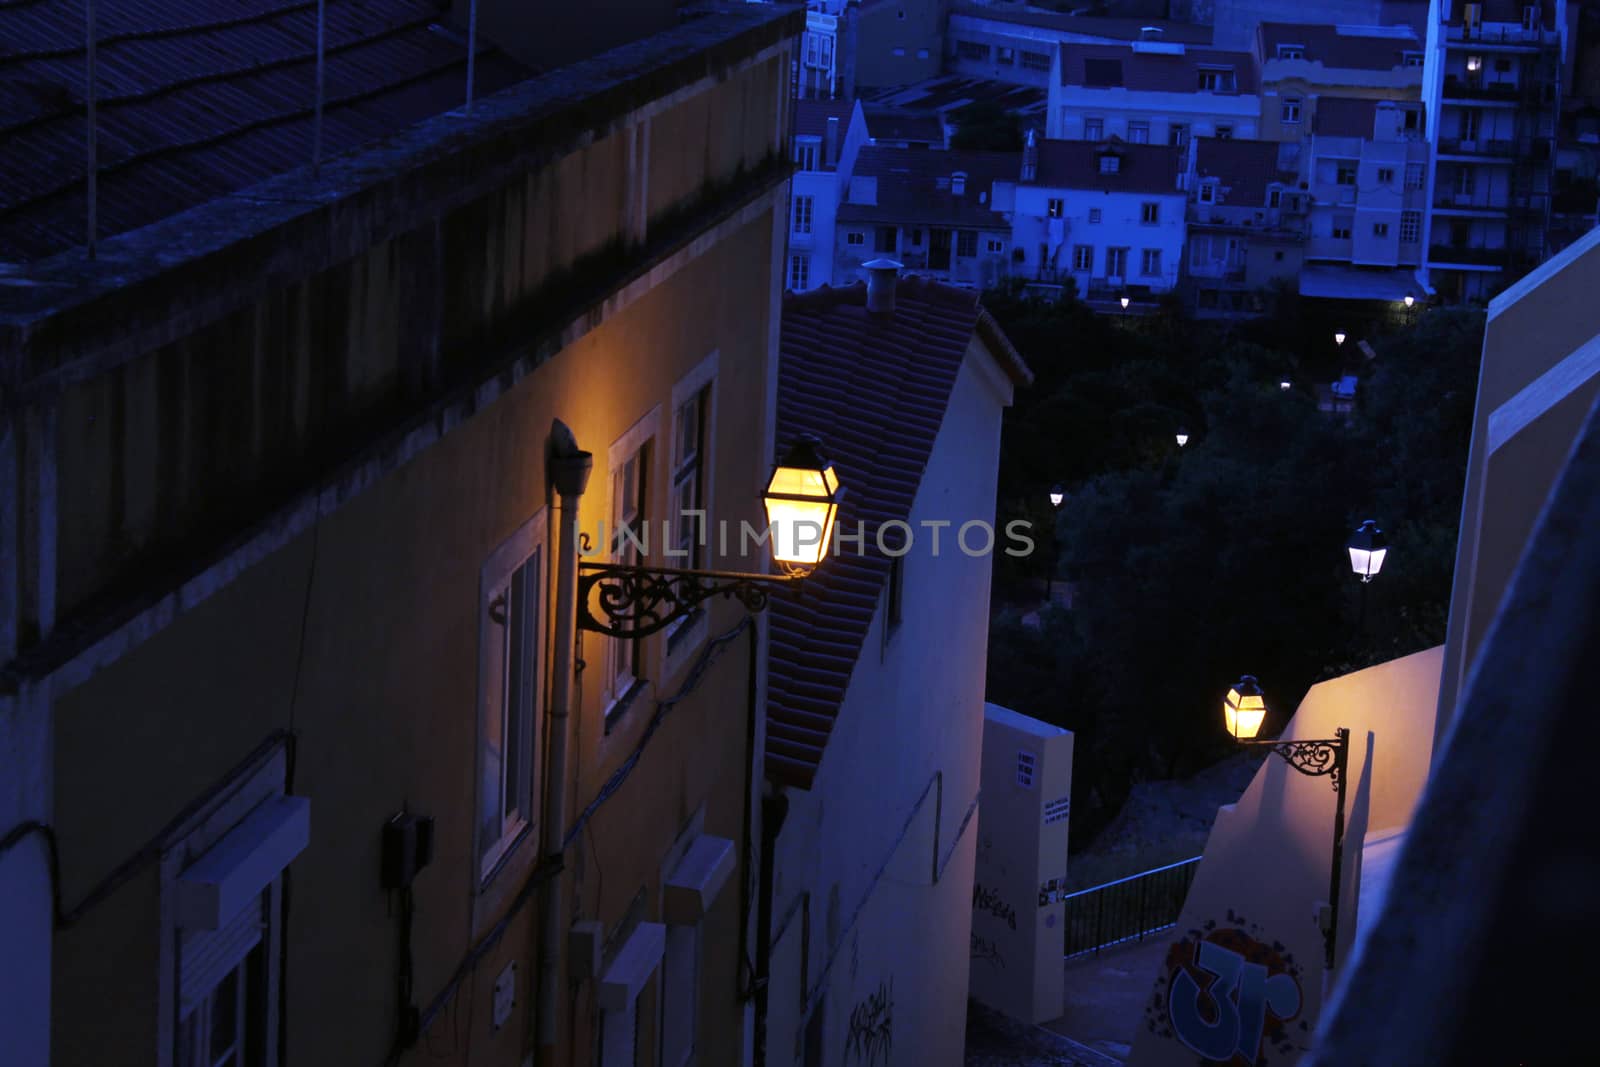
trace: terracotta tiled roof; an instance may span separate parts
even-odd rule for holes
[[[838,221],[1009,230],[1010,223],[993,209],[993,183],[997,180],[1015,180],[1020,172],[1021,156],[1018,152],[912,149],[865,145],[857,156],[852,178],[876,181],[875,203],[861,203],[848,199],[838,207]],[[951,179],[957,172],[966,174],[965,189],[958,195],[952,191]]]
[[[864,285],[791,294],[784,301],[778,397],[778,455],[803,433],[819,437],[845,488],[839,528],[853,532],[863,522],[867,535],[860,555],[852,544],[820,566],[797,595],[781,595],[771,603],[766,772],[779,783],[808,790],[820,762],[886,580],[890,562],[876,548],[876,531],[883,523],[907,518],[948,405],[953,385],[975,330],[1015,382],[1030,383],[1031,374],[972,292],[910,276],[899,279],[893,320],[877,321],[866,314]]]
[[[1237,139],[1198,138],[1196,142],[1195,176],[1199,179],[1214,178],[1219,180],[1220,188],[1216,203],[1231,206],[1263,207],[1266,203],[1268,188],[1274,182],[1290,185],[1297,175],[1291,170],[1279,169],[1281,146],[1279,142]]]
[[[1105,142],[1048,139],[1039,143],[1036,185],[1062,188],[1123,192],[1178,193],[1177,179],[1183,164],[1183,150],[1175,146],[1126,143],[1114,137]],[[1109,151],[1120,156],[1116,173],[1102,173],[1100,157]]]
[[[98,5],[98,216],[101,237],[129,231],[310,162],[315,92],[316,4],[303,0],[143,0]],[[0,261],[28,262],[83,244],[85,237],[84,0],[12,0],[0,6]],[[466,49],[459,37],[438,27],[442,9],[431,0],[367,0],[326,6],[324,156],[339,153],[464,103]],[[479,95],[487,95],[533,74],[481,40],[475,73]]]
[[[1262,63],[1277,58],[1279,45],[1298,45],[1304,48],[1304,60],[1320,63],[1325,67],[1350,70],[1388,70],[1403,67],[1403,52],[1420,52],[1424,46],[1414,35],[1394,36],[1395,28],[1384,35],[1367,35],[1354,28],[1341,29],[1333,25],[1262,22],[1258,28],[1258,42]]]
[[[1251,53],[1187,47],[1182,53],[1135,51],[1131,45],[1104,44],[1065,44],[1060,48],[1061,82],[1062,86],[1096,88],[1125,88],[1130,90],[1192,94],[1197,91],[1201,68],[1227,68],[1234,72],[1236,94],[1254,93],[1257,88],[1255,61]]]

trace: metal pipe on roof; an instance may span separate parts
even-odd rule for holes
[[[316,48],[315,99],[313,133],[312,175],[314,180],[319,177],[323,135],[323,115],[325,80],[325,0],[317,0],[316,31]]]
[[[470,114],[472,108],[474,95],[476,47],[477,12],[478,8],[477,0],[470,0],[469,9],[469,20],[467,50],[466,101],[466,110]]]
[[[96,27],[97,9],[96,0],[86,0],[86,169],[87,207],[86,230],[87,253],[90,260],[97,257],[97,120],[96,109],[97,83]]]

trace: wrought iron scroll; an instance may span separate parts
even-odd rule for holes
[[[1311,740],[1266,741],[1248,743],[1267,746],[1298,772],[1312,777],[1330,776],[1334,790],[1339,791],[1342,765],[1340,754],[1344,741],[1337,739],[1317,739]]]
[[[622,565],[584,563],[580,571],[578,586],[580,628],[618,638],[637,639],[659,632],[711,597],[720,595],[738,600],[746,609],[754,613],[766,610],[771,589],[796,582],[792,576],[634,567]]]

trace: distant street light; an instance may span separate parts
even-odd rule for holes
[[[1287,392],[1292,388],[1292,383],[1288,378],[1280,379],[1279,385],[1280,391]]]
[[[1412,308],[1415,302],[1414,295],[1408,294],[1404,296],[1403,301],[1405,306],[1408,310]]]
[[[1049,493],[1049,498],[1052,506],[1059,508],[1062,504],[1065,496],[1064,491],[1061,485],[1057,484],[1052,487]]]
[[[1364,521],[1354,533],[1347,546],[1353,571],[1365,584],[1380,573],[1387,551],[1386,537],[1373,520],[1369,519]]]
[[[1336,331],[1334,337],[1336,344],[1342,346],[1346,339],[1346,333],[1342,331]]]
[[[1189,435],[1185,429],[1179,429],[1176,434],[1176,442],[1180,448],[1184,447],[1189,439]]]
[[[1120,305],[1123,310],[1127,310],[1130,304],[1130,298],[1124,294],[1119,300]]]
[[[1229,732],[1240,745],[1266,746],[1298,772],[1311,777],[1330,776],[1336,793],[1336,803],[1328,899],[1322,906],[1322,929],[1325,941],[1325,967],[1331,971],[1334,967],[1345,825],[1345,808],[1349,729],[1337,728],[1333,739],[1287,740],[1254,739],[1268,710],[1255,676],[1244,675],[1228,693],[1224,701],[1225,723]]]

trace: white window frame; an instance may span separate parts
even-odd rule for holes
[[[1374,222],[1372,228],[1373,236],[1379,238],[1387,238],[1389,230],[1389,224],[1386,222]]]
[[[847,231],[846,236],[846,245],[854,247],[865,246],[865,233],[861,231]]]
[[[992,237],[986,238],[986,252],[990,254],[1003,254],[1004,250],[1004,243],[1003,239]]]
[[[1120,246],[1106,248],[1105,267],[1106,265],[1105,276],[1125,278],[1128,258],[1129,248]]]
[[[1158,225],[1160,220],[1159,202],[1141,202],[1141,224],[1148,225]]]
[[[1302,99],[1298,97],[1283,97],[1281,101],[1280,120],[1281,124],[1299,124],[1301,120]]]
[[[661,407],[657,405],[641,418],[610,446],[608,454],[606,491],[607,495],[606,558],[613,563],[648,563],[648,549],[654,548],[648,541],[655,491],[656,442],[660,439]],[[646,681],[634,670],[644,662],[642,650],[634,648],[641,639],[601,638],[605,643],[603,686],[606,732],[611,731],[617,715]],[[644,475],[642,504],[633,506],[631,521],[638,522],[641,511],[643,520],[633,538],[619,538],[619,523],[628,517],[629,506],[621,503],[626,464],[637,461],[636,469]],[[645,542],[642,551],[638,541]]]
[[[819,169],[818,164],[821,147],[821,138],[803,137],[797,137],[795,144],[795,161],[801,171],[815,171]]]
[[[810,259],[809,255],[802,253],[792,253],[790,257],[788,282],[790,290],[797,292],[806,291],[809,287],[809,271]]]
[[[1208,204],[1215,203],[1218,184],[1216,180],[1206,179],[1199,184],[1197,198],[1199,202]]]
[[[1104,117],[1084,117],[1084,137],[1088,140],[1100,141],[1104,139]]]
[[[157,1067],[185,1067],[179,1062],[181,961],[189,939],[213,933],[185,928],[182,903],[184,873],[264,803],[286,797],[287,749],[281,745],[266,753],[254,766],[246,769],[214,800],[175,829],[159,861],[159,975],[157,983]],[[258,900],[265,925],[257,942],[248,948],[237,966],[248,966],[250,957],[259,949],[261,974],[260,993],[266,998],[259,1015],[262,1028],[260,1048],[267,1064],[278,1062],[283,916],[282,870],[264,888]]]
[[[1148,120],[1130,120],[1127,125],[1128,133],[1128,142],[1136,144],[1150,144],[1151,124]]]
[[[1401,211],[1399,238],[1401,244],[1416,244],[1420,242],[1420,235],[1422,212],[1418,211]]]
[[[1161,249],[1141,249],[1141,277],[1161,277]]]
[[[1083,273],[1092,272],[1094,256],[1094,245],[1075,245],[1072,251],[1072,268],[1074,272]]]
[[[1305,50],[1303,45],[1295,44],[1278,44],[1276,58],[1280,60],[1303,60]]]
[[[474,854],[478,859],[478,889],[486,888],[520,844],[535,837],[538,819],[539,709],[542,705],[547,578],[543,548],[547,540],[547,512],[542,508],[490,554],[480,570],[479,609],[479,665],[477,703],[477,759],[474,780]],[[518,758],[526,761],[520,781],[507,782],[508,759],[503,750],[496,763],[489,753],[491,718],[504,750],[514,735]],[[493,772],[499,824],[491,838],[488,833],[486,807]],[[517,791],[516,807],[507,812],[507,790]],[[527,612],[519,623],[512,611],[517,600]],[[520,627],[520,652],[512,648],[513,632]],[[518,654],[523,658],[522,672],[514,672]],[[517,680],[517,692],[510,691]]]
[[[1189,142],[1189,124],[1173,122],[1168,124],[1168,146],[1185,147]]]
[[[670,547],[674,552],[683,550],[679,525],[680,509],[680,486],[687,472],[686,460],[680,455],[682,427],[680,420],[685,406],[698,396],[704,404],[697,475],[700,517],[699,538],[705,544],[694,546],[689,557],[666,555],[665,566],[703,568],[709,566],[714,542],[710,532],[715,505],[714,486],[716,423],[719,404],[716,386],[720,357],[719,350],[714,350],[674,385],[668,434],[672,452],[668,460],[668,512],[674,535]],[[683,619],[676,620],[665,629],[660,648],[660,675],[664,684],[680,670],[704,641],[709,631],[708,613],[703,606]]]
[[[1388,185],[1394,182],[1396,175],[1394,167],[1390,166],[1388,167],[1380,167],[1376,169],[1376,179],[1379,184]]]
[[[793,200],[792,224],[794,233],[809,235],[813,230],[815,199],[813,195],[796,195]]]
[[[1421,190],[1424,186],[1424,164],[1417,162],[1409,162],[1405,165],[1403,189],[1408,190]]]
[[[1065,214],[1065,202],[1064,198],[1054,197],[1049,197],[1046,203],[1046,215],[1050,218],[1062,218]]]

